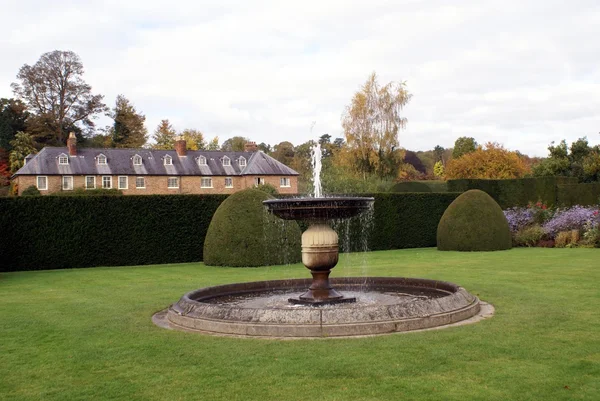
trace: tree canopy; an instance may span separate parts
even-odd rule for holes
[[[399,145],[398,134],[399,130],[405,127],[407,119],[401,115],[402,108],[409,102],[411,97],[404,83],[397,83],[391,82],[383,86],[379,85],[376,73],[372,73],[359,91],[354,94],[342,117],[342,124],[346,140],[346,151],[342,161],[349,168],[353,169],[364,177],[373,173],[380,178],[394,176],[401,161],[401,155],[396,152]]]
[[[120,148],[135,148],[144,146],[147,140],[148,133],[144,124],[146,119],[144,115],[137,112],[132,103],[122,95],[118,95],[116,99],[115,106],[112,113],[112,118],[114,119],[114,123],[110,130],[110,135],[112,142],[112,146]]]
[[[530,172],[520,156],[515,152],[509,151],[502,146],[496,143],[488,143],[483,147],[478,147],[475,151],[464,154],[459,158],[449,161],[445,169],[445,174],[447,179],[473,178],[474,179],[500,179],[521,178]]]
[[[77,126],[82,130],[91,129],[95,126],[93,120],[97,114],[106,112],[107,108],[103,101],[103,95],[93,95],[91,86],[84,81],[82,77],[84,72],[83,65],[78,55],[71,51],[62,51],[56,50],[42,55],[38,61],[32,66],[26,64],[21,67],[17,75],[19,81],[11,85],[16,96],[25,102],[31,111],[35,112],[35,118],[31,118],[29,131],[34,133],[39,142],[43,142],[54,145],[65,145],[68,131]]]
[[[176,132],[173,128],[168,119],[163,119],[157,127],[154,132],[153,138],[155,142],[152,146],[153,149],[158,149],[169,150],[174,148]]]
[[[477,147],[477,143],[474,138],[470,137],[459,137],[455,142],[452,154],[452,159],[457,159],[466,154],[476,151]]]

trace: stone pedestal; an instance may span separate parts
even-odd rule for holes
[[[311,272],[313,279],[312,283],[307,292],[301,295],[298,299],[290,298],[288,302],[299,304],[319,305],[348,302],[355,302],[356,298],[347,298],[332,288],[329,281],[329,277],[331,270],[338,263],[338,235],[333,229],[323,222],[317,222],[311,224],[307,230],[302,234],[302,262]]]

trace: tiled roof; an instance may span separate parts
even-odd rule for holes
[[[297,172],[260,151],[254,152],[189,151],[185,157],[178,156],[175,150],[122,149],[114,148],[105,149],[99,148],[77,148],[77,156],[68,156],[69,164],[60,166],[58,158],[61,154],[68,155],[68,149],[64,147],[45,147],[36,155],[27,161],[25,165],[15,173],[15,176],[22,175],[112,175],[209,176],[262,175],[298,175]],[[107,157],[107,165],[98,165],[97,158],[101,154]],[[133,165],[133,158],[136,154],[142,157],[142,165]],[[206,166],[198,166],[198,159],[203,155],[206,159]],[[172,159],[172,165],[164,165],[164,159],[168,154]],[[230,166],[223,166],[222,160],[227,156],[230,160]],[[246,166],[240,166],[239,161],[242,156],[246,159]]]

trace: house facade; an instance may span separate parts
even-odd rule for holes
[[[45,147],[38,154],[25,158],[25,165],[13,175],[12,180],[17,186],[19,196],[27,187],[34,185],[43,195],[80,188],[89,189],[104,188],[121,190],[125,195],[162,194],[228,194],[260,184],[270,184],[282,194],[296,194],[298,190],[298,173],[259,150],[254,142],[246,144],[245,152],[199,151],[186,150],[186,142],[182,138],[176,141],[174,150],[77,148],[75,135],[71,134],[68,139],[66,147]]]

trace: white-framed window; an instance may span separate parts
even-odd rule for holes
[[[280,187],[290,187],[291,185],[290,178],[288,177],[281,177],[280,180]]]
[[[102,188],[107,189],[111,189],[112,187],[112,176],[102,176]]]
[[[69,163],[69,159],[67,155],[63,153],[61,154],[60,154],[58,158],[59,164],[60,165],[68,165]]]
[[[229,166],[231,165],[231,161],[229,157],[225,156],[224,156],[222,160],[222,165],[225,166]]]
[[[119,176],[118,179],[118,189],[128,189],[128,177],[126,176]]]
[[[133,165],[142,165],[142,158],[141,156],[136,154],[136,155],[133,156]]]
[[[201,178],[201,188],[212,188],[212,178],[210,177],[205,177]]]
[[[38,190],[47,190],[48,188],[48,183],[47,176],[37,176],[36,182]]]
[[[73,177],[71,176],[63,176],[62,179],[62,190],[72,190],[73,188]]]
[[[264,185],[265,183],[265,179],[262,177],[255,177],[254,181],[255,185]]]
[[[172,157],[168,155],[167,154],[164,158],[164,165],[172,165]]]
[[[98,165],[106,165],[107,163],[107,159],[105,155],[104,154],[100,154],[97,158],[97,161]]]
[[[179,178],[177,177],[168,177],[168,188],[171,189],[175,189],[179,188]]]
[[[245,158],[243,156],[241,157],[240,157],[238,162],[240,167],[245,167],[247,163]]]
[[[96,177],[94,176],[86,176],[85,179],[85,188],[88,189],[95,189],[96,187]]]
[[[233,181],[232,177],[225,177],[225,188],[233,188]]]
[[[145,189],[145,177],[136,177],[136,189]]]
[[[199,156],[197,160],[199,166],[205,166],[207,165],[207,161],[205,156]]]

